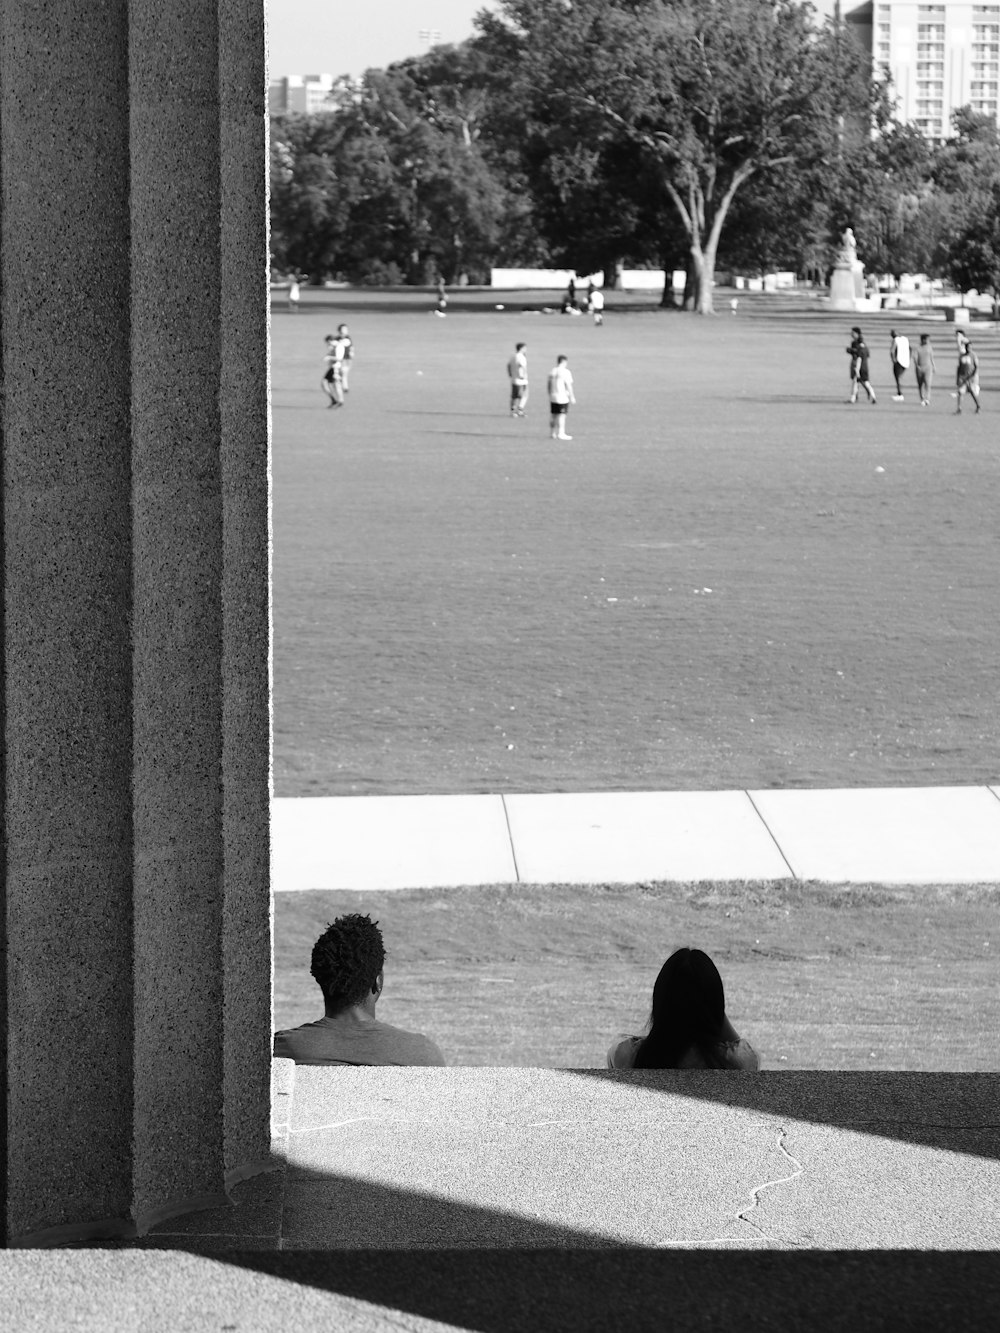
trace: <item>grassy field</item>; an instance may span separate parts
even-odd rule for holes
[[[704,948],[716,960],[725,982],[728,1013],[769,1069],[996,1070],[1000,991],[996,984],[1000,887],[850,887],[780,882],[776,884],[498,887],[441,891],[417,890],[388,894],[315,892],[276,894],[276,1027],[287,1027],[321,1016],[321,995],[308,973],[312,944],[330,920],[346,911],[368,912],[381,923],[388,953],[381,1019],[435,1038],[451,1064],[561,1067],[603,1067],[607,1048],[617,1035],[640,1031],[648,1016],[653,980],[665,957],[681,943]]]
[[[275,779],[277,795],[980,783],[998,779],[997,616],[1000,343],[992,330],[977,337],[985,391],[982,417],[952,415],[953,340],[942,323],[906,318],[906,332],[932,331],[942,369],[931,409],[890,402],[889,316],[864,317],[879,406],[846,405],[848,319],[793,301],[743,298],[737,318],[697,319],[628,303],[597,330],[587,321],[491,307],[489,295],[456,301],[445,321],[432,316],[425,296],[308,294],[302,313],[273,318],[274,487]],[[452,1064],[600,1066],[613,1037],[642,1029],[657,968],[678,943],[703,946],[720,962],[733,1019],[771,1068],[995,1069],[1000,1007],[995,965],[998,889],[746,885],[525,886],[380,894],[310,893],[275,896],[277,1027],[319,1016],[319,992],[307,974],[311,944],[331,918],[352,909],[380,917],[390,954],[381,1017],[434,1036]],[[347,407],[330,412],[319,390],[322,335],[347,319],[358,348]],[[549,442],[543,378],[558,352],[569,354],[578,385],[569,445]],[[518,340],[527,342],[533,389],[527,421],[509,419],[504,363]]]
[[[703,319],[639,308],[610,312],[605,325],[515,310],[452,309],[445,321],[428,314],[428,297],[331,295],[291,317],[278,307],[273,322],[274,489],[275,779],[277,795],[966,783],[996,780],[1000,727],[995,703],[1000,631],[997,607],[1000,362],[996,332],[980,333],[984,414],[952,415],[953,339],[943,323],[906,319],[909,336],[931,329],[942,368],[931,409],[890,402],[889,315],[865,316],[879,406],[847,406],[847,317],[788,302],[743,298],[738,316]],[[319,389],[323,333],[348,319],[358,348],[347,407],[329,412]],[[543,378],[558,352],[568,353],[578,386],[568,446],[549,442]],[[507,417],[505,363],[517,340],[527,341],[533,388],[527,421]]]

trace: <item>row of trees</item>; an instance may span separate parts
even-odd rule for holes
[[[371,283],[424,283],[434,278],[484,280],[491,265],[566,265],[581,271],[613,270],[623,262],[687,269],[690,307],[709,312],[715,265],[761,270],[825,271],[846,225],[852,225],[868,270],[883,273],[921,272],[950,277],[964,288],[1000,288],[1000,143],[994,121],[965,111],[955,116],[956,137],[934,148],[913,128],[892,121],[890,88],[872,79],[868,58],[838,21],[817,25],[812,7],[789,0],[502,0],[494,12],[479,15],[474,38],[365,75],[360,91],[345,83],[332,113],[281,117],[272,129],[272,241],[276,266]]]

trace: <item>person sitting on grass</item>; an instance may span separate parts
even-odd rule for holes
[[[647,1033],[644,1037],[630,1036],[613,1044],[607,1055],[607,1067],[614,1069],[648,1068],[657,1069],[716,1069],[758,1071],[759,1057],[749,1043],[739,1037],[726,1016],[723,983],[717,968],[707,954],[698,949],[680,948],[669,957],[658,974],[653,991],[652,1010]]]
[[[292,1059],[302,1065],[443,1066],[446,1062],[438,1046],[426,1036],[396,1028],[375,1019],[375,1008],[383,988],[384,943],[378,925],[368,915],[348,914],[337,918],[317,940],[312,951],[311,973],[323,992],[325,1012],[322,1019],[275,1033],[273,1052],[276,1057]]]

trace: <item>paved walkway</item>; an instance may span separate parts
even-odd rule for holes
[[[995,1330],[1000,1299],[997,1075],[809,1072],[632,1071],[462,1068],[310,1068],[274,1061],[274,1171],[233,1186],[232,1205],[170,1218],[143,1239],[110,1248],[0,1253],[0,1326],[24,1333],[71,1329],[79,1333],[218,1333],[218,1329],[439,1333],[597,1333],[620,1328],[636,1333],[698,1327],[772,1333],[801,1329]]]
[[[414,796],[275,799],[272,806],[273,884],[276,891],[315,889],[381,890],[516,882],[541,883],[802,879],[832,882],[967,883],[1000,881],[1000,786],[924,788]]]

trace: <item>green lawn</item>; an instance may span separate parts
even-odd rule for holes
[[[848,318],[797,301],[743,297],[737,318],[699,319],[613,302],[605,325],[492,306],[492,294],[456,298],[445,321],[430,315],[428,296],[309,294],[299,316],[276,310],[273,332],[274,469],[275,781],[277,795],[935,784],[996,781],[1000,736],[996,695],[1000,368],[996,332],[978,334],[985,413],[956,417],[950,396],[954,341],[942,322],[906,320],[909,335],[931,330],[942,369],[931,409],[889,402],[889,315],[864,318],[879,406],[846,405]],[[452,1063],[595,1066],[616,1034],[642,1028],[658,966],[679,943],[704,946],[720,963],[734,1020],[770,1068],[995,1069],[998,889],[888,889],[782,885],[501,888],[379,894],[313,893],[276,895],[276,1025],[289,1027],[321,1012],[307,964],[313,939],[343,910],[371,911],[382,921],[390,954],[381,1016],[436,1038]],[[330,412],[319,390],[323,335],[346,319],[358,348],[347,407]],[[578,385],[569,446],[549,442],[543,377],[559,351],[569,354]],[[505,362],[517,340],[527,341],[533,388],[526,422],[508,418]]]
[[[276,1027],[290,1026],[321,1016],[321,996],[308,971],[312,944],[330,920],[347,911],[368,912],[381,923],[388,953],[384,994],[377,1013],[388,1022],[433,1036],[451,1064],[600,1067],[615,1035],[639,1031],[648,1016],[653,980],[666,955],[681,944],[704,948],[717,961],[726,987],[728,1012],[769,1069],[996,1070],[1000,991],[996,984],[1000,887],[839,887],[797,883],[778,884],[500,887],[372,893],[312,892],[275,895]]]
[[[943,367],[931,409],[889,401],[889,315],[865,316],[879,406],[846,405],[848,318],[787,300],[743,297],[739,315],[704,319],[640,308],[610,311],[603,330],[582,319],[470,308],[458,298],[444,321],[429,314],[427,296],[350,295],[273,318],[274,480],[275,774],[277,795],[969,783],[996,780],[1000,735],[996,695],[1000,624],[997,614],[1000,363],[996,332],[978,333],[984,388],[984,415],[952,415],[953,340],[944,324],[907,319],[907,332],[931,329]],[[358,349],[347,407],[329,412],[319,389],[323,333],[347,319]],[[549,443],[543,377],[560,350],[570,355],[580,404],[571,412],[572,445]],[[526,422],[507,417],[505,363],[517,339],[527,341],[533,391]]]

